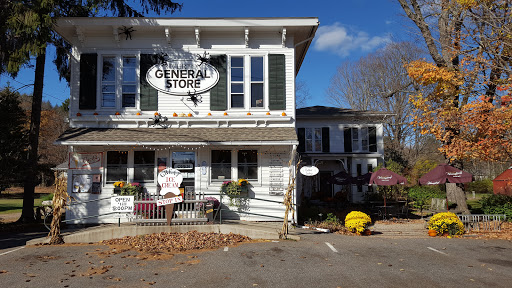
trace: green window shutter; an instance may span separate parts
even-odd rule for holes
[[[322,127],[322,152],[330,152],[330,142],[329,127]]]
[[[158,63],[156,55],[152,54],[141,54],[140,57],[140,109],[144,111],[158,111],[158,91],[149,84],[146,79],[146,74],[149,69],[154,65]]]
[[[97,77],[97,53],[92,53],[90,54],[82,54],[80,58],[80,73],[79,96],[79,109],[86,110],[92,110],[96,109],[96,105]]]
[[[344,147],[345,153],[349,153],[352,152],[352,132],[351,128],[344,128]]]
[[[223,111],[227,110],[227,97],[228,97],[227,93],[228,89],[227,88],[227,59],[226,55],[218,55],[216,56],[212,56],[210,60],[210,64],[214,66],[218,70],[219,74],[219,80],[217,85],[210,90],[210,111]]]
[[[281,54],[270,54],[268,57],[268,62],[269,90],[269,110],[286,110],[286,76],[285,72],[286,68],[285,61],[285,55]]]
[[[298,128],[297,131],[299,144],[297,148],[297,151],[300,152],[305,152],[305,128]]]
[[[376,127],[368,127],[369,139],[369,151],[372,152],[377,152],[377,140],[376,131]]]

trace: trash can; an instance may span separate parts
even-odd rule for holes
[[[208,201],[205,206],[205,213],[208,220],[208,222],[213,222],[214,218],[214,212],[213,205],[214,207],[213,201]]]

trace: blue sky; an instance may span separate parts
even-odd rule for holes
[[[333,0],[329,1],[277,0],[244,1],[236,0],[215,1],[199,0],[183,0],[184,6],[182,12],[178,12],[168,17],[318,17],[320,25],[313,43],[310,47],[297,79],[305,82],[309,90],[311,98],[307,104],[331,106],[326,101],[325,95],[331,78],[336,72],[336,68],[344,61],[354,61],[384,46],[386,42],[408,40],[410,24],[404,16],[399,4],[393,0]],[[69,97],[69,89],[66,81],[59,81],[52,59],[54,51],[50,46],[48,54],[45,71],[45,82],[43,100],[49,101],[53,104],[59,104]],[[33,83],[34,68],[26,68],[21,71],[15,80],[5,75],[0,76],[0,86],[4,87],[8,81],[12,87],[17,88]],[[20,93],[32,94],[33,86],[19,89]],[[152,18],[158,15],[149,14]]]

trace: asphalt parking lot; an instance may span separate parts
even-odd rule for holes
[[[510,287],[510,273],[512,269],[512,242],[503,240],[457,239],[438,238],[378,237],[345,236],[334,234],[304,234],[301,241],[266,241],[242,244],[235,247],[223,247],[214,250],[167,255],[144,255],[132,250],[125,251],[98,244],[51,246],[21,246],[3,250],[0,254],[0,280],[3,287],[164,287],[398,287]]]

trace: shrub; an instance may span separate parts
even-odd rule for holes
[[[511,221],[512,215],[512,196],[502,195],[493,195],[495,194],[483,197],[480,201],[482,211],[486,214],[505,214],[508,221]]]
[[[420,209],[420,213],[426,207],[428,207],[432,198],[439,198],[444,197],[444,193],[436,186],[432,187],[428,186],[415,186],[410,188],[408,192],[409,197],[414,200],[413,207]]]
[[[485,180],[481,180],[468,183],[465,190],[468,192],[475,191],[475,193],[488,194],[492,194],[493,192],[493,184],[492,180],[488,179],[483,179]]]
[[[353,211],[348,214],[347,215],[345,219],[345,227],[351,231],[355,233],[361,234],[362,233],[366,230],[371,223],[371,218],[365,213],[358,211]]]
[[[431,230],[435,230],[439,234],[444,234],[445,232],[451,235],[462,235],[464,232],[464,225],[454,213],[450,212],[443,212],[435,214],[429,221],[429,226],[427,227]]]

